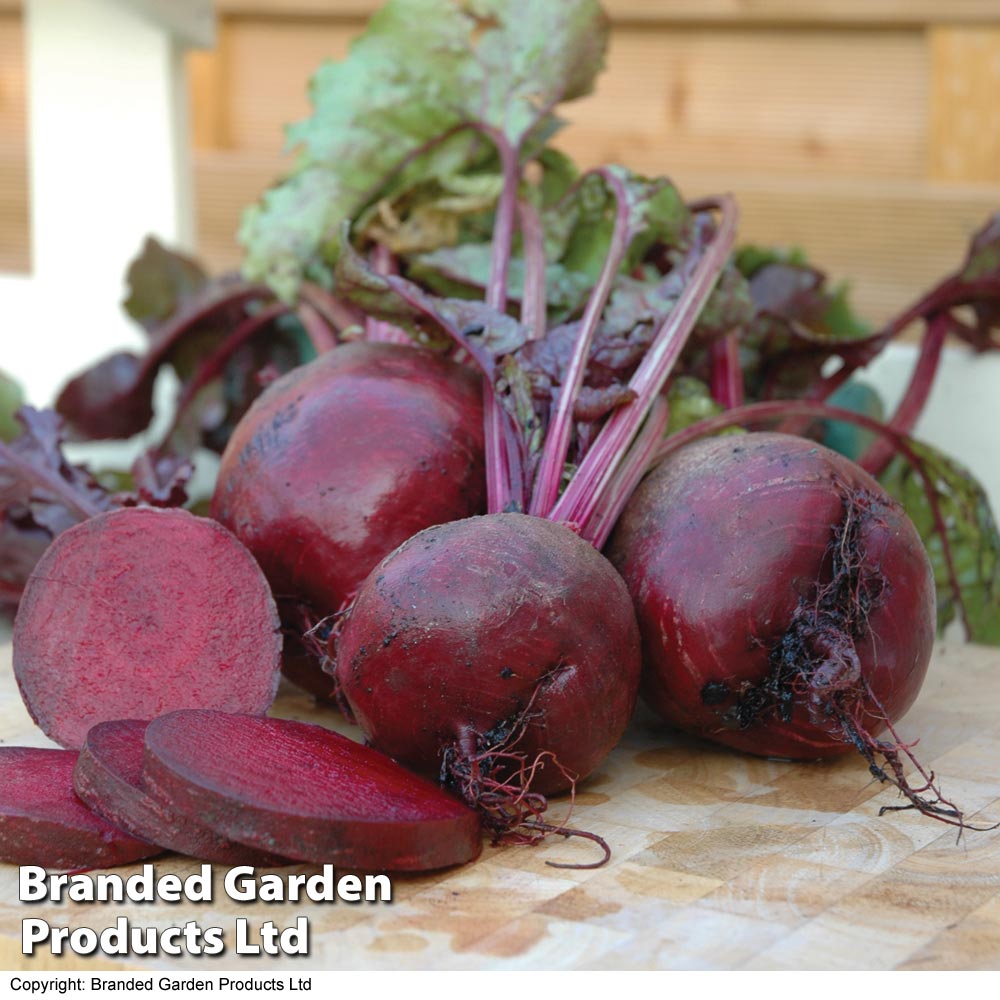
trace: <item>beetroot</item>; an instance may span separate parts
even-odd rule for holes
[[[0,747],[0,861],[21,865],[37,865],[57,869],[109,867],[125,864],[160,853],[159,847],[129,835],[87,808],[73,792],[73,773],[78,754],[68,750],[19,747]]]
[[[286,863],[282,859],[238,844],[219,836],[195,818],[178,813],[169,802],[159,802],[145,789],[142,776],[145,732],[149,723],[138,720],[117,720],[99,724],[90,730],[75,767],[73,781],[76,792],[82,801],[97,813],[132,834],[166,849],[205,861],[229,865],[271,866]]]
[[[371,744],[423,773],[443,775],[475,802],[490,786],[492,768],[502,775],[539,763],[531,788],[542,795],[564,790],[591,772],[618,741],[634,708],[640,663],[638,631],[626,587],[607,561],[590,545],[564,527],[543,519],[513,513],[474,518],[426,529],[404,544],[375,569],[360,592],[338,646],[338,674],[342,691]]]
[[[319,726],[284,720],[207,711],[182,711],[156,719],[147,729],[144,775],[151,792],[188,816],[196,817],[226,837],[300,861],[369,870],[420,871],[450,866],[474,859],[481,849],[479,816],[432,784],[408,772],[383,755]]]
[[[900,755],[907,749],[896,740],[891,727],[913,703],[926,673],[935,633],[935,592],[930,563],[912,522],[872,477],[844,457],[804,439],[780,434],[757,433],[703,440],[680,450],[660,464],[635,491],[612,537],[608,552],[633,594],[643,637],[645,699],[662,717],[684,730],[757,755],[812,759],[859,749],[878,778],[895,780],[916,806],[952,816],[953,810],[918,799],[903,777]],[[891,774],[875,761],[881,755]],[[891,740],[878,738],[888,728]]]
[[[59,535],[46,552],[27,583],[15,623],[13,638],[13,667],[26,707],[45,734],[65,747],[81,748],[88,730],[99,722],[125,717],[148,719],[181,707],[212,707],[229,711],[264,713],[277,692],[281,640],[276,611],[266,581],[247,550],[221,525],[178,509],[126,508],[94,516]]]
[[[383,343],[355,343],[339,347],[271,384],[237,427],[224,453],[211,514],[232,530],[257,558],[278,598],[292,598],[310,605],[319,618],[338,610],[352,595],[372,567],[391,550],[422,527],[479,513],[485,502],[481,389],[478,377],[455,363],[414,347]]]

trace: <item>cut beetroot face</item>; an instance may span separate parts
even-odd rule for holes
[[[138,837],[172,851],[205,861],[229,865],[273,866],[287,864],[283,859],[228,840],[206,827],[196,819],[177,812],[170,803],[157,802],[143,786],[142,773],[146,722],[137,720],[118,720],[96,725],[89,732],[75,768],[74,783],[77,795],[94,811],[119,827]]]
[[[104,868],[125,864],[160,853],[161,848],[130,835],[90,810],[73,792],[73,774],[78,755],[70,750],[18,747],[0,747],[0,861],[21,865],[38,865],[54,869]]]
[[[97,723],[124,718],[149,719],[180,708],[211,708],[234,712],[264,713],[271,705],[278,687],[281,647],[277,612],[264,576],[245,547],[221,525],[178,509],[126,508],[99,515],[60,534],[42,557],[25,588],[13,633],[13,663],[21,694],[33,718],[48,736],[65,747],[82,748],[88,730]]]
[[[188,709],[157,718],[147,728],[143,778],[152,794],[231,839],[299,861],[374,871],[425,871],[474,860],[481,848],[479,816],[430,782],[407,771],[386,756],[320,726],[284,720]]]

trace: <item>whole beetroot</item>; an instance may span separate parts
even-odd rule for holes
[[[396,344],[360,342],[338,347],[271,384],[236,428],[223,455],[210,513],[235,533],[257,559],[278,597],[305,601],[323,616],[340,607],[382,557],[421,528],[477,513],[485,503],[481,381],[467,369],[424,350]]]
[[[437,775],[488,811],[492,792],[502,799],[505,779],[532,768],[531,792],[547,795],[563,790],[590,773],[620,739],[634,707],[640,667],[639,635],[626,587],[608,562],[593,547],[565,527],[540,518],[511,513],[472,518],[424,530],[387,557],[365,581],[338,644],[337,672],[341,688],[370,744],[423,773]]]
[[[235,533],[257,559],[271,585],[290,631],[299,633],[346,606],[371,568],[405,539],[427,526],[480,513],[485,503],[481,380],[466,368],[424,350],[399,344],[359,342],[338,347],[269,385],[237,427],[223,455],[210,513]],[[298,684],[320,695],[330,694],[329,679],[311,662],[296,635],[286,649],[286,669]]]
[[[912,789],[904,775],[902,758],[910,754],[891,728],[915,700],[927,670],[935,634],[935,591],[930,563],[916,530],[902,509],[868,474],[844,457],[802,438],[770,432],[701,440],[671,455],[647,476],[628,503],[608,546],[609,557],[625,578],[634,599],[643,639],[643,697],[662,717],[683,730],[758,755],[810,760],[857,750],[865,757],[876,777],[896,783],[916,808],[961,822],[961,816],[946,800],[919,798],[917,791],[937,792],[930,775],[926,789]]]

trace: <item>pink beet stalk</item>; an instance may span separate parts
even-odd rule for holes
[[[935,375],[951,321],[950,313],[939,313],[928,322],[917,362],[907,389],[888,426],[899,433],[908,434],[912,432],[931,392]],[[876,476],[882,472],[897,450],[891,441],[880,437],[870,447],[858,463],[868,472]]]
[[[545,516],[555,504],[568,452],[573,426],[572,419],[574,406],[582,382],[595,332],[610,294],[612,284],[620,268],[631,240],[627,198],[622,181],[609,170],[598,170],[599,174],[614,193],[617,203],[617,211],[609,250],[597,282],[590,294],[570,361],[560,390],[555,414],[546,436],[529,514]]]
[[[594,513],[601,494],[613,477],[618,463],[661,391],[724,267],[736,235],[737,211],[734,200],[727,196],[718,200],[722,214],[718,230],[710,246],[695,266],[679,300],[658,329],[651,346],[628,385],[637,395],[630,405],[620,408],[608,419],[571,482],[549,515],[553,519],[578,524],[587,533],[589,520]]]

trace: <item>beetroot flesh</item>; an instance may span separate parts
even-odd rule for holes
[[[301,861],[366,870],[426,871],[472,861],[481,851],[480,817],[435,785],[403,769],[388,757],[320,726],[272,718],[190,710],[173,713],[153,721],[147,729],[144,768],[145,780],[152,793],[186,815],[194,816],[224,836],[256,848]]]
[[[916,530],[901,508],[868,474],[843,457],[805,439],[781,434],[761,433],[705,439],[682,449],[650,472],[629,502],[607,549],[635,599],[644,649],[643,697],[662,717],[683,730],[753,754],[810,760],[859,749],[874,767],[872,753],[902,750],[896,742],[881,744],[874,738],[905,713],[916,697],[927,670],[935,634],[935,597],[932,570]]]
[[[76,794],[92,810],[137,837],[171,851],[204,861],[229,865],[277,866],[288,863],[277,856],[254,850],[221,837],[196,819],[177,812],[169,802],[160,802],[151,796],[143,784],[144,739],[148,723],[140,720],[118,720],[99,724],[90,730],[76,765],[73,778]]]
[[[98,515],[60,534],[46,551],[26,585],[13,632],[13,666],[22,697],[34,720],[50,738],[66,747],[81,748],[92,725],[120,718],[150,718],[183,707],[211,707],[233,712],[264,713],[270,706],[278,689],[281,643],[277,613],[266,581],[247,550],[221,525],[178,509],[126,508]]]
[[[73,792],[73,774],[78,755],[71,750],[19,747],[0,747],[0,861],[20,865],[38,865],[53,869],[82,869],[113,867],[160,854],[161,848],[130,835],[90,810]]]
[[[224,453],[211,514],[232,530],[254,554],[278,597],[306,602],[323,618],[347,603],[371,568],[392,549],[423,527],[477,513],[485,504],[481,381],[466,368],[421,349],[398,344],[361,342],[340,346],[277,380],[261,395],[237,427]]]
[[[506,817],[488,814],[493,803],[501,813],[522,790],[545,795],[565,790],[592,771],[620,739],[635,705],[640,667],[639,634],[625,585],[604,557],[566,527],[541,518],[511,513],[478,517],[430,528],[413,537],[375,568],[360,591],[338,644],[337,672],[341,690],[370,744],[421,772],[439,776],[502,825]]]

